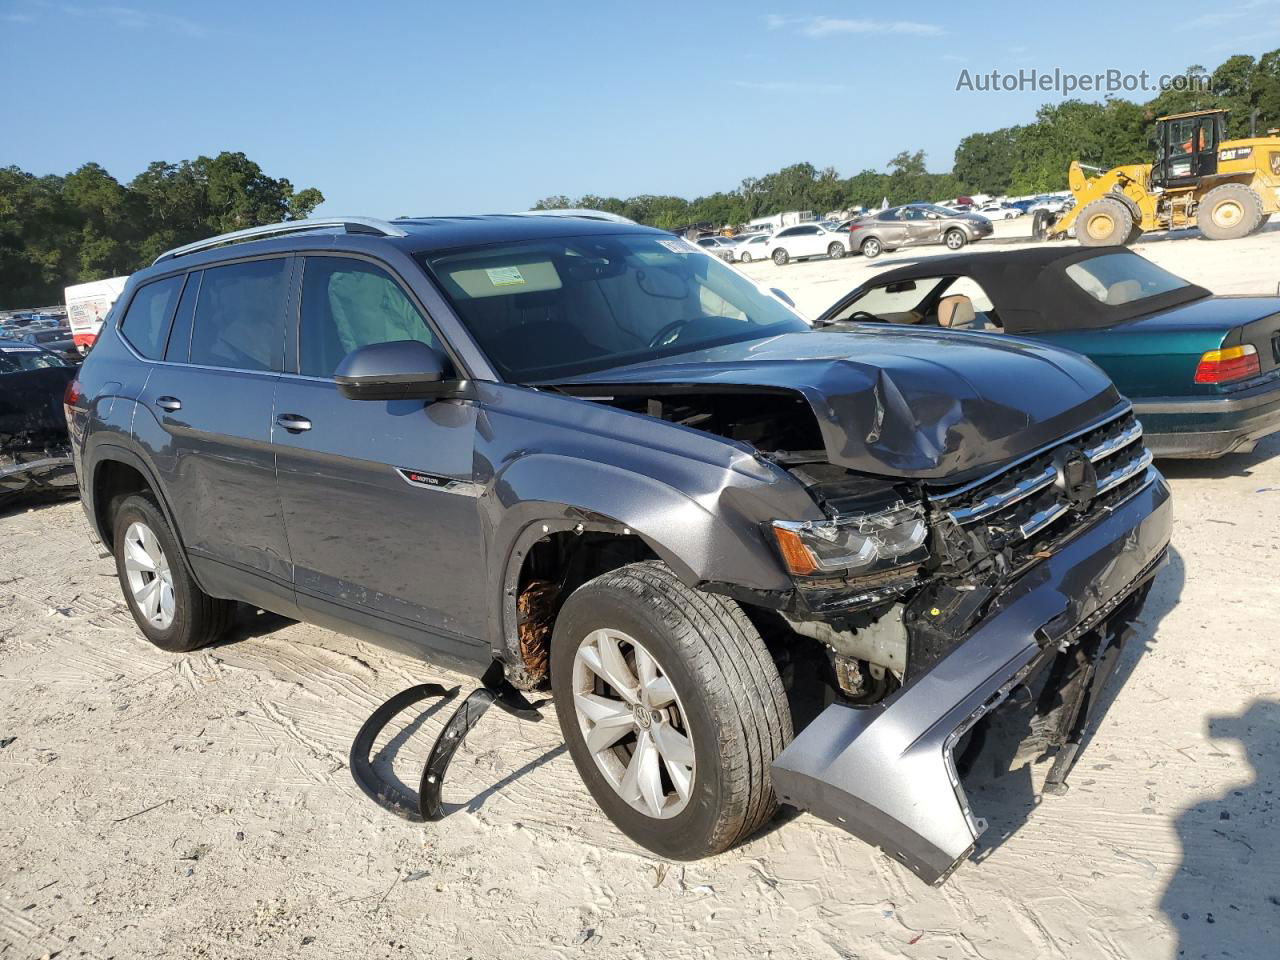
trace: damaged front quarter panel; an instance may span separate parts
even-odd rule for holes
[[[929,884],[940,884],[971,853],[986,824],[970,810],[952,759],[957,742],[973,723],[1000,704],[1034,669],[1086,630],[1104,627],[1107,614],[1154,576],[1166,552],[1172,526],[1168,488],[1156,470],[1149,470],[1141,490],[1024,576],[994,600],[991,610],[960,645],[885,701],[871,708],[830,705],[779,755],[771,770],[779,798],[840,826],[896,858]]]

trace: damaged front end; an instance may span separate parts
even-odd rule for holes
[[[1063,729],[1061,761],[1073,756],[1088,711],[1080,709],[1108,674],[1095,665],[1114,663],[1114,650],[1166,554],[1171,525],[1168,489],[1141,443],[1141,428],[1126,410],[995,473],[957,488],[925,487],[920,502],[930,532],[927,549],[902,555],[907,562],[885,565],[871,577],[827,577],[798,577],[795,595],[783,614],[793,630],[823,644],[842,695],[804,728],[773,764],[774,787],[781,800],[812,812],[879,847],[931,884],[941,883],[972,850],[986,824],[971,811],[957,773],[955,753],[962,737],[1031,676],[1066,651],[1085,652],[1090,665]],[[829,516],[840,516],[849,485],[828,477],[810,485]],[[889,540],[907,546],[899,522]],[[1060,762],[1052,775],[1060,784],[1067,768]],[[778,541],[783,558],[788,558],[785,536]]]

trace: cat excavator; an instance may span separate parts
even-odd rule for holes
[[[1217,109],[1177,114],[1158,118],[1152,140],[1155,163],[1122,165],[1105,171],[1076,161],[1070,165],[1068,179],[1076,205],[1056,216],[1038,213],[1032,230],[1038,239],[1062,239],[1073,228],[1082,246],[1132,244],[1143,232],[1198,227],[1204,237],[1214,240],[1238,239],[1259,231],[1280,207],[1280,131],[1270,130],[1266,136],[1228,140],[1225,135],[1228,111]]]

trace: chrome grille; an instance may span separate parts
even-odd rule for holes
[[[977,534],[993,550],[1012,550],[1015,564],[1028,560],[1072,529],[1126,500],[1141,487],[1153,458],[1142,443],[1142,427],[1129,410],[1040,452],[1004,471],[952,490],[944,490],[930,496],[930,503],[963,529]],[[1096,479],[1096,489],[1087,499],[1068,489],[1062,475],[1067,457],[1087,460]]]

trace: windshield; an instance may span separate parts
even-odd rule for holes
[[[54,367],[61,367],[69,365],[56,355],[33,346],[0,345],[0,374]]]
[[[1082,289],[1100,302],[1109,305],[1121,305],[1188,286],[1188,282],[1170,273],[1140,255],[1126,252],[1103,255],[1069,265],[1065,271],[1066,275]]]
[[[518,383],[550,380],[663,357],[711,346],[810,329],[799,315],[732,268],[689,243],[676,238],[645,234],[561,238],[490,245],[477,249],[422,255],[421,259],[493,365],[506,380]]]

